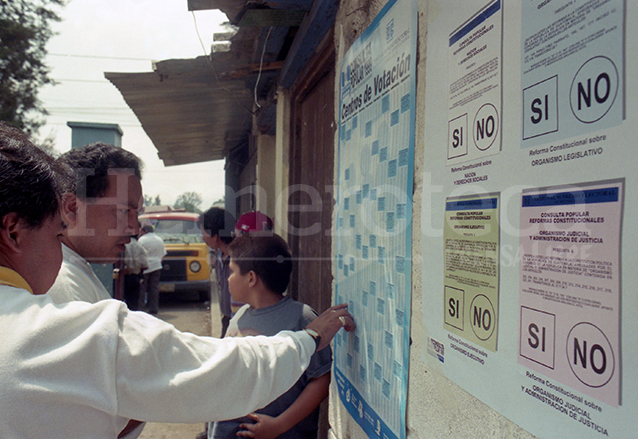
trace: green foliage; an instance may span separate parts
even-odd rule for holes
[[[35,133],[44,122],[40,116],[48,114],[37,97],[40,86],[55,83],[49,76],[49,69],[44,62],[46,51],[45,46],[53,34],[50,23],[61,20],[56,9],[65,5],[66,0],[0,0],[0,119],[31,133]]]
[[[144,194],[144,206],[157,206],[161,205],[160,195],[155,196],[155,198],[147,194]]]
[[[200,208],[203,201],[201,195],[195,192],[185,192],[177,197],[177,199],[173,207],[177,209],[184,209],[189,212],[200,213],[202,212]]]
[[[61,155],[60,151],[56,148],[55,141],[55,136],[51,133],[43,139],[39,140],[36,144],[36,146],[43,150],[48,154],[55,158],[59,157]]]
[[[210,207],[216,207],[225,208],[225,197],[223,197],[212,203]]]

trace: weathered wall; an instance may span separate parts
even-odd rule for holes
[[[242,214],[255,209],[257,196],[255,195],[253,185],[255,185],[257,181],[257,170],[258,154],[254,151],[239,176],[239,183],[238,188],[240,188],[235,195],[238,208],[238,217]]]
[[[275,194],[276,198],[271,200],[274,218],[275,232],[282,236],[286,236],[288,230],[287,221],[288,216],[287,199],[284,195],[289,185],[289,169],[290,133],[291,129],[290,120],[290,94],[288,90],[278,89],[277,108],[277,132],[275,148],[275,166],[274,170],[275,176]]]
[[[273,218],[275,214],[275,201],[277,196],[276,187],[276,147],[275,136],[262,134],[256,137],[258,158],[257,171],[257,184],[259,188],[256,199],[256,209]]]
[[[422,121],[425,109],[425,75],[428,16],[428,0],[419,0],[419,14],[418,18],[419,36],[417,47],[418,58],[417,71],[416,134],[414,166],[414,186],[412,228],[413,241],[411,331],[411,342],[407,413],[407,438],[418,438],[456,439],[463,438],[505,438],[530,439],[534,437],[450,381],[437,371],[428,369],[422,359],[426,355],[427,337],[427,326],[423,320],[423,306],[428,306],[422,302],[422,277],[428,274],[422,272],[421,241],[421,220],[425,134]],[[340,6],[335,25],[335,38],[338,71],[343,55],[352,43],[373,20],[387,2],[374,0],[344,0]],[[343,438],[364,439],[368,437],[347,412],[339,400],[336,386],[333,380],[330,399],[330,410],[331,438]],[[335,101],[339,102],[338,96],[339,88],[337,83]],[[335,136],[335,146],[339,142]]]

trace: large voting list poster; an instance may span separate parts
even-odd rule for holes
[[[351,415],[370,437],[406,438],[405,422],[409,351],[409,328],[411,285],[411,245],[412,191],[415,121],[415,84],[417,17],[416,3],[411,0],[399,0],[389,2],[345,55],[340,71],[340,86],[338,170],[338,195],[334,233],[336,303],[347,303],[357,325],[355,333],[340,333],[335,339],[335,376],[341,400]]]

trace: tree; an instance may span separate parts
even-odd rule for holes
[[[53,133],[51,133],[43,139],[39,141],[36,145],[38,147],[44,151],[48,154],[55,158],[59,157],[61,155],[60,151],[56,148],[55,143],[55,137]]]
[[[157,206],[161,205],[161,203],[160,196],[158,195],[153,199],[152,195],[144,194],[144,206]]]
[[[212,203],[211,207],[219,207],[224,208],[225,204],[225,197],[223,197]]]
[[[37,97],[39,88],[46,84],[55,84],[49,76],[49,67],[43,62],[47,53],[44,47],[53,34],[50,24],[61,19],[55,9],[64,6],[67,0],[0,0],[0,119],[26,131],[30,134],[34,134],[45,121],[39,116],[48,114]]]
[[[185,209],[189,212],[201,213],[200,207],[203,201],[201,195],[195,192],[185,192],[177,197],[177,199],[174,205],[174,208],[179,209]]]

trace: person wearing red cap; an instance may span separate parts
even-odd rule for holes
[[[250,233],[257,232],[272,232],[273,228],[273,222],[271,218],[259,211],[252,211],[244,214],[240,217],[235,226],[235,236],[239,236]]]

